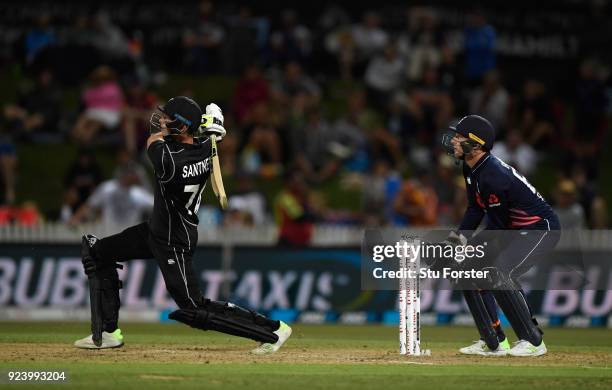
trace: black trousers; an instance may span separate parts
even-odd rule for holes
[[[554,249],[560,239],[561,230],[534,230],[490,231],[483,231],[468,241],[472,245],[480,245],[485,242],[489,243],[485,250],[486,255],[484,261],[478,260],[470,262],[469,266],[476,269],[487,267],[493,267],[502,275],[514,282],[518,282],[518,278],[528,271]]]
[[[204,302],[196,277],[193,271],[192,261],[193,251],[188,251],[183,248],[174,247],[154,237],[150,233],[148,224],[146,222],[126,229],[119,233],[99,240],[95,248],[95,253],[99,260],[105,262],[122,262],[134,259],[155,259],[162,273],[168,291],[180,309],[184,309],[201,307]]]

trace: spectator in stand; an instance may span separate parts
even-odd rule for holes
[[[291,62],[286,65],[283,77],[272,84],[271,95],[271,103],[275,106],[270,112],[274,115],[267,118],[268,122],[274,121],[278,138],[281,145],[290,145],[290,138],[288,128],[300,128],[305,122],[305,115],[308,110],[318,105],[321,98],[321,90],[318,84],[310,77],[302,72],[302,67],[296,62]],[[281,153],[279,157],[287,159],[288,155],[283,155]]]
[[[382,54],[374,57],[370,60],[365,73],[365,83],[368,88],[368,94],[369,100],[374,106],[380,110],[384,110],[388,105],[393,94],[401,88],[404,80],[404,64],[402,60],[398,55],[397,49],[395,43],[391,41],[385,48]]]
[[[102,172],[100,167],[96,160],[92,150],[83,148],[78,151],[77,159],[71,165],[64,179],[64,187],[67,193],[64,195],[65,202],[71,206],[73,212],[83,204],[102,180]]]
[[[388,107],[385,125],[389,132],[395,136],[400,141],[400,152],[405,156],[410,156],[414,145],[413,143],[416,138],[417,125],[412,116],[408,114],[407,107],[408,97],[402,92],[397,92],[392,98]]]
[[[290,97],[288,101],[289,106],[283,109],[283,105],[275,109],[281,109],[279,117],[279,121],[282,125],[282,127],[286,127],[289,135],[297,129],[304,127],[307,121],[307,113],[313,109],[317,109],[319,105],[319,98],[304,92],[300,92]]]
[[[63,223],[68,223],[72,217],[79,207],[78,203],[79,201],[79,196],[77,191],[74,187],[66,190],[63,195],[62,203],[60,207],[60,212],[58,220]]]
[[[44,220],[43,216],[40,212],[36,203],[32,201],[25,201],[21,206],[15,210],[15,220],[18,225],[32,227],[40,224]]]
[[[591,229],[604,229],[608,228],[608,210],[606,201],[599,193],[596,184],[591,180],[589,180],[587,170],[583,165],[576,165],[572,168],[571,179],[576,185],[578,195],[578,199],[583,209],[586,216],[588,227]]]
[[[156,95],[145,87],[142,82],[136,79],[132,79],[127,82],[125,104],[122,111],[124,144],[130,154],[134,155],[143,148],[149,135],[149,123],[151,114],[156,108],[159,101]]]
[[[451,120],[454,106],[450,94],[441,83],[437,69],[433,67],[428,67],[424,70],[423,81],[415,86],[410,93],[407,105],[408,111],[414,121],[418,123],[419,130],[418,139],[423,145],[431,145],[437,142],[434,137],[437,131],[447,125]]]
[[[262,226],[266,221],[266,203],[264,195],[256,189],[253,179],[248,175],[240,173],[237,178],[236,188],[229,197],[228,204],[230,215],[224,218],[224,224],[234,226]]]
[[[363,183],[362,198],[362,208],[364,215],[363,225],[367,226],[376,227],[384,225],[388,222],[388,217],[393,214],[393,201],[396,195],[396,191],[399,186],[400,177],[396,171],[392,170],[389,164],[386,160],[377,160],[371,165],[373,166],[371,172],[365,176]]]
[[[558,184],[555,194],[555,205],[554,210],[558,217],[562,228],[564,231],[571,230],[583,229],[586,224],[583,207],[577,202],[577,193],[575,184],[570,179],[562,179]]]
[[[309,244],[313,233],[313,218],[309,211],[308,198],[308,188],[300,171],[295,170],[290,172],[286,175],[285,187],[276,198],[274,204],[274,213],[276,222],[279,227],[279,234],[278,243],[282,245],[297,246],[301,247]]]
[[[145,41],[144,33],[140,30],[133,30],[128,39],[128,45],[129,57],[134,64],[133,73],[137,79],[144,83],[145,80],[149,81],[151,77],[150,70],[144,56],[145,52]]]
[[[406,74],[411,82],[417,82],[422,79],[424,71],[428,67],[438,67],[441,62],[441,49],[445,46],[444,37],[438,27],[438,21],[434,10],[429,8],[419,7],[415,7],[407,10],[407,16],[406,31],[400,34],[399,40],[400,50],[404,59],[407,63]]]
[[[195,25],[185,31],[183,35],[183,47],[185,51],[185,62],[190,70],[197,73],[207,73],[216,69],[217,62],[216,58],[220,58],[219,54],[219,50],[225,38],[225,32],[222,26],[215,21],[214,12],[214,5],[212,1],[208,0],[204,0],[199,3],[199,20]]]
[[[349,171],[356,172],[363,172],[367,171],[369,165],[368,144],[368,137],[365,129],[369,127],[373,122],[373,114],[367,107],[364,90],[355,90],[350,92],[347,98],[347,108],[346,113],[335,122],[333,128],[334,140],[330,144],[331,152],[340,159],[345,161],[345,166]]]
[[[534,149],[528,144],[523,141],[521,132],[517,129],[508,130],[504,141],[496,142],[492,151],[493,154],[508,164],[517,168],[517,170],[526,176],[530,176],[534,172],[537,167],[538,156]]]
[[[245,121],[245,127],[243,133],[243,144],[240,150],[241,170],[250,174],[261,174],[265,176],[269,175],[274,176],[279,172],[282,159],[282,147],[278,129],[275,121],[271,119],[273,117],[269,105],[264,103],[260,103],[253,107],[249,115]]]
[[[253,63],[254,59],[263,57],[269,40],[269,36],[270,22],[267,16],[254,16],[250,7],[246,5],[241,5],[235,15],[229,15],[226,20],[227,34],[224,39],[223,50],[223,68],[227,73],[236,74],[242,71]]]
[[[433,179],[433,187],[438,197],[438,213],[437,224],[444,226],[452,226],[455,222],[454,207],[457,194],[456,180],[458,176],[456,166],[453,158],[446,154],[439,154],[438,156],[435,175]]]
[[[139,180],[136,170],[129,166],[125,166],[120,173],[118,178],[109,180],[101,183],[87,200],[74,214],[69,221],[69,224],[74,225],[91,219],[91,211],[97,211],[101,212],[101,221],[105,227],[122,228],[131,226],[143,220],[146,214],[150,212],[153,206],[153,195],[141,186]]]
[[[471,95],[470,104],[470,111],[471,113],[480,115],[488,119],[498,131],[505,129],[510,103],[510,96],[508,92],[501,83],[499,73],[495,70],[491,70],[485,74],[483,82],[481,86],[475,89]]]
[[[431,183],[431,176],[425,171],[418,171],[417,178],[405,180],[396,196],[393,203],[395,215],[395,223],[398,224],[417,227],[435,226],[437,222],[438,204],[438,197]]]
[[[233,94],[232,105],[232,109],[236,120],[239,125],[243,124],[245,120],[250,114],[251,109],[261,103],[267,103],[270,93],[268,81],[263,76],[261,70],[257,64],[253,63],[246,67],[242,77],[238,82]]]
[[[12,224],[20,226],[32,227],[37,225],[43,221],[43,217],[39,211],[36,203],[32,201],[26,201],[20,206],[0,206],[0,226],[6,226]]]
[[[109,61],[113,61],[123,59],[127,59],[130,55],[129,40],[118,26],[114,25],[108,13],[103,11],[99,11],[92,20],[94,36],[93,44],[102,54],[103,58]]]
[[[367,134],[368,138],[369,154],[371,160],[379,160],[383,159],[387,161],[393,169],[402,170],[404,167],[404,163],[405,157],[403,156],[401,151],[402,147],[401,141],[397,136],[381,125],[376,124],[371,126]]]
[[[364,14],[361,23],[352,27],[352,38],[355,44],[356,52],[356,59],[358,63],[363,63],[364,67],[366,65],[368,60],[378,53],[382,52],[388,42],[389,38],[388,34],[381,27],[381,20],[379,15],[373,11],[369,11]]]
[[[42,140],[57,129],[59,119],[61,92],[54,83],[52,72],[43,69],[38,76],[35,86],[20,96],[17,103],[4,106],[4,124],[0,130],[0,184],[3,190],[0,199],[0,204],[11,204],[15,203],[17,154],[14,143],[16,139]]]
[[[333,130],[330,124],[321,117],[321,112],[319,107],[311,108],[307,115],[307,120],[304,126],[296,129],[291,133],[296,166],[303,172],[306,180],[312,183],[321,183],[331,178],[337,173],[340,164],[337,158],[331,154],[329,147],[331,142],[333,142]]]
[[[406,111],[407,95],[403,92],[397,92],[392,97],[386,110],[386,125],[392,133],[399,135],[403,133],[404,129],[408,127],[409,118]]]
[[[125,171],[132,171],[138,178],[138,184],[149,192],[153,192],[153,188],[145,167],[134,159],[134,157],[126,148],[119,148],[117,152],[115,161],[116,163],[112,178],[119,179]]]
[[[356,43],[352,34],[350,26],[342,25],[331,31],[325,36],[325,48],[327,52],[334,56],[336,60],[338,68],[338,72],[342,80],[352,80],[353,78],[354,67],[356,60]]]
[[[464,48],[466,71],[466,76],[471,85],[477,85],[482,81],[482,77],[489,71],[495,68],[496,64],[495,48],[496,44],[496,33],[494,27],[488,24],[485,16],[482,10],[474,10],[468,17],[468,24],[464,34]]]
[[[35,84],[26,91],[22,93],[15,104],[9,104],[4,107],[4,113],[7,131],[17,138],[23,138],[31,140],[43,140],[46,134],[57,134],[58,124],[60,118],[62,94],[61,90],[55,82],[53,73],[49,70],[45,69],[38,74]]]
[[[521,124],[521,129],[528,143],[537,149],[547,148],[553,140],[554,136],[553,117],[550,104],[545,85],[541,82],[536,80],[529,80],[524,84],[523,91],[523,96],[518,105]]]
[[[115,72],[109,66],[100,66],[92,72],[90,79],[90,84],[84,91],[82,95],[82,101],[85,107],[85,111],[80,115],[72,131],[72,135],[78,143],[87,145],[91,143],[99,130],[103,129],[108,130],[113,130],[117,128],[121,122],[121,117],[124,106],[124,97],[120,86],[116,80]]]
[[[54,29],[50,26],[51,22],[50,16],[46,13],[42,13],[37,17],[36,26],[26,34],[24,45],[26,64],[33,64],[38,54],[44,49],[56,43],[57,39]]]
[[[339,78],[343,80],[348,80],[352,79],[352,63],[354,51],[354,43],[352,39],[351,28],[351,18],[347,11],[343,7],[336,4],[325,5],[319,16],[314,30],[316,54],[317,61],[313,63],[312,69],[335,78]]]
[[[287,9],[281,12],[281,24],[280,29],[273,31],[270,37],[270,47],[268,57],[268,62],[272,65],[284,64],[290,62],[296,62],[304,66],[308,66],[312,52],[312,39],[310,30],[305,26],[299,23],[296,11],[291,9]]]
[[[285,66],[285,70],[282,78],[273,83],[272,88],[272,95],[274,99],[282,104],[287,105],[291,103],[291,99],[299,95],[305,96],[309,101],[309,105],[317,103],[321,97],[321,89],[317,83],[314,80],[304,73],[300,64],[296,62],[290,62]]]

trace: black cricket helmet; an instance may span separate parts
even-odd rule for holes
[[[456,132],[468,139],[460,144],[465,155],[468,154],[478,145],[487,151],[492,149],[495,139],[495,131],[491,123],[486,119],[478,115],[469,115],[462,118],[457,123],[452,123],[449,127],[449,131],[443,135],[442,144],[449,155],[454,155],[454,148],[451,141]]]
[[[191,135],[195,135],[199,128],[201,123],[202,111],[198,104],[191,98],[183,96],[179,96],[171,99],[165,104],[162,106],[157,106],[159,110],[173,120],[165,125],[171,134],[180,134],[186,131],[182,130],[183,126],[187,126],[186,132]],[[151,118],[151,125],[156,128],[160,128],[160,121],[161,115],[158,113],[154,113]]]

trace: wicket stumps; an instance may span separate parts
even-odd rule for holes
[[[420,257],[415,249],[420,245],[420,240],[414,240],[408,241],[402,240],[401,245],[408,244],[408,253],[404,253],[399,260],[399,269],[406,272],[405,276],[400,278],[399,287],[399,332],[400,354],[405,355],[420,356],[431,352],[428,350],[422,352],[420,346],[420,284],[419,280],[420,262]]]

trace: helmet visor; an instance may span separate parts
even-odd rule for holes
[[[455,149],[453,144],[452,141],[456,134],[453,130],[449,130],[442,135],[441,143],[443,147],[443,148],[447,154],[454,157],[455,153]]]
[[[161,122],[162,116],[163,115],[158,112],[153,112],[150,118],[150,133],[152,134],[157,133],[162,131],[162,126]]]
[[[153,133],[161,132],[164,128],[167,129],[170,134],[183,134],[186,130],[182,127],[187,126],[187,130],[192,123],[176,113],[171,121],[166,119],[165,126],[162,125],[162,120],[165,116],[167,119],[168,116],[161,107],[157,108],[162,112],[155,112],[151,115],[150,122],[150,132]]]

